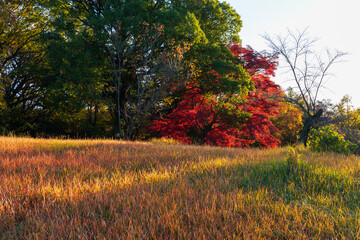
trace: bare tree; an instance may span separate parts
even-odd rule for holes
[[[286,35],[277,35],[270,37],[267,33],[263,37],[266,41],[269,47],[280,57],[280,61],[285,62],[285,67],[290,74],[291,78],[295,85],[296,94],[286,97],[286,101],[296,105],[303,111],[304,117],[303,127],[300,136],[300,140],[306,147],[309,132],[314,125],[319,119],[323,112],[323,109],[319,106],[318,101],[320,89],[324,88],[328,79],[333,75],[329,71],[330,67],[335,64],[340,62],[342,57],[348,54],[337,50],[330,51],[328,48],[325,54],[313,51],[314,45],[319,39],[308,37],[308,31],[306,27],[306,30],[293,32],[289,30],[287,31]]]

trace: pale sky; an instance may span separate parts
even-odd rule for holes
[[[330,72],[336,74],[327,82],[326,89],[322,90],[322,98],[330,99],[332,103],[338,103],[342,96],[347,94],[351,96],[354,107],[360,108],[360,74],[356,71],[360,69],[360,5],[359,0],[285,0],[226,0],[240,15],[243,22],[243,27],[240,33],[243,46],[249,45],[258,51],[265,50],[269,50],[261,35],[268,33],[271,37],[275,34],[285,34],[288,28],[291,30],[302,30],[308,26],[309,36],[320,38],[319,43],[319,50],[323,50],[327,47],[349,53],[349,55],[345,56],[342,63],[333,66]],[[288,85],[280,73],[273,80],[285,89]]]

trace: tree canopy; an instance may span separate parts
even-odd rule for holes
[[[188,85],[181,102],[178,105],[171,113],[158,120],[155,120],[151,130],[159,132],[162,136],[171,137],[183,142],[194,143],[205,143],[209,144],[233,147],[241,147],[253,145],[253,144],[265,147],[276,147],[281,142],[273,135],[277,130],[270,120],[270,116],[276,115],[279,105],[276,100],[276,96],[282,93],[278,86],[270,80],[270,76],[273,76],[277,65],[276,58],[277,57],[256,52],[251,47],[245,48],[236,43],[227,45],[239,63],[250,77],[251,87],[244,87],[244,85],[250,86],[248,79],[234,71],[229,77],[236,78],[241,86],[238,91],[228,92],[216,92],[203,89],[194,81]],[[211,82],[218,85],[216,71],[213,71],[213,76],[205,76],[211,78]]]
[[[1,133],[29,134],[33,136],[111,137],[133,140],[165,136],[182,142],[237,147],[259,146],[264,147],[277,147],[281,141],[293,143],[297,139],[289,129],[298,129],[299,111],[294,105],[285,104],[281,99],[287,96],[271,79],[276,72],[279,50],[274,54],[256,51],[250,47],[242,47],[239,35],[242,25],[241,17],[228,3],[217,0],[62,0],[53,1],[34,0],[28,1],[0,1],[0,129]],[[301,110],[312,97],[308,96],[297,102]],[[307,111],[312,117],[315,113],[312,107]],[[311,92],[305,89],[304,95]]]

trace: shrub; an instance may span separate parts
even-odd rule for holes
[[[310,133],[309,142],[309,146],[312,151],[322,152],[327,151],[335,152],[337,153],[352,154],[351,150],[355,149],[356,148],[356,144],[351,143],[350,141],[346,141],[343,135],[336,131],[336,129],[333,125],[329,125],[316,129],[312,129]]]
[[[281,145],[289,145],[297,143],[297,138],[302,126],[302,111],[295,107],[289,103],[285,102],[280,102],[279,105],[280,105],[279,112],[277,115],[271,117],[271,120],[275,127],[281,131],[279,132],[275,132],[274,136],[281,140]]]

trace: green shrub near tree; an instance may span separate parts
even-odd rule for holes
[[[351,154],[353,149],[355,149],[357,146],[349,141],[345,140],[344,136],[337,132],[335,126],[331,125],[327,125],[317,129],[312,129],[310,133],[309,146],[312,151],[322,152],[327,151],[346,154]]]

